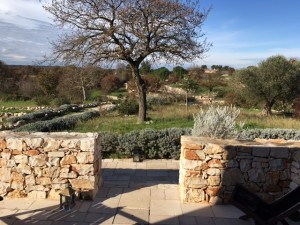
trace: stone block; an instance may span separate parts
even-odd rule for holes
[[[205,145],[194,143],[182,143],[182,147],[183,149],[198,150],[204,150],[202,149],[206,146]]]
[[[213,154],[217,154],[224,153],[224,147],[223,149],[220,145],[214,144],[209,143],[209,144],[206,145],[204,149],[205,154],[209,155]]]
[[[22,155],[22,151],[18,150],[12,150],[12,155]]]
[[[221,160],[217,159],[213,159],[209,161],[207,162],[209,163],[207,163],[210,168],[223,168],[225,167],[225,163],[222,163]]]
[[[228,160],[234,159],[236,156],[237,151],[237,147],[235,146],[225,146],[225,149],[223,153],[223,159]]]
[[[181,197],[184,202],[197,203],[205,201],[205,194],[204,190],[200,189],[182,189],[181,192]]]
[[[25,153],[29,156],[35,156],[40,154],[40,151],[35,149],[30,149],[32,150],[29,150]]]
[[[76,172],[77,174],[82,175],[93,175],[94,173],[94,165],[92,164],[72,164],[71,166],[71,170]]]
[[[58,178],[60,173],[60,171],[59,167],[49,167],[42,169],[42,175],[43,177]]]
[[[192,160],[182,159],[180,162],[181,169],[185,169],[189,170],[200,171],[202,170],[202,162],[197,160]]]
[[[207,185],[207,181],[203,179],[199,178],[194,178],[188,177],[187,179],[187,176],[184,180],[183,186],[189,188],[193,188],[197,189],[206,187]]]
[[[221,187],[209,187],[205,190],[206,194],[207,194],[211,196],[217,196],[219,193],[221,189]]]
[[[25,178],[25,182],[26,186],[32,186],[36,184],[35,180],[35,176],[33,174],[31,175],[27,175]]]
[[[184,151],[183,155],[185,159],[190,160],[203,160],[205,159],[205,155],[202,151],[200,152],[199,150],[198,155],[195,150],[185,149],[184,150]],[[200,155],[202,158],[202,159],[199,157]]]
[[[65,165],[69,165],[77,163],[76,157],[73,155],[65,155],[67,156],[63,157],[60,163],[62,166]]]
[[[48,138],[43,141],[45,141],[44,144],[44,150],[48,152],[49,151],[57,151],[60,147],[62,141],[61,140],[57,140],[52,138]]]
[[[4,138],[0,138],[0,150],[3,149],[5,149],[7,146],[7,144]]]
[[[71,172],[65,173],[64,172],[60,172],[60,178],[68,178],[73,179],[78,177],[78,174],[76,172],[72,171]]]
[[[80,143],[80,147],[81,151],[89,152],[93,152],[95,149],[95,141],[94,139],[86,138],[85,139],[81,139]]]
[[[48,158],[48,163],[52,166],[59,166],[60,164],[60,158]]]
[[[271,171],[275,171],[282,170],[286,169],[286,164],[284,160],[282,159],[272,159],[274,160],[270,160],[269,164],[270,168]]]
[[[36,184],[39,185],[43,185],[43,186],[51,184],[51,179],[48,177],[39,177],[41,178],[36,178]]]
[[[23,147],[23,144],[21,139],[13,137],[8,137],[6,138],[7,148],[8,148],[12,150],[17,150],[22,151]]]
[[[32,137],[30,138],[25,138],[23,139],[26,144],[29,148],[34,149],[38,148],[42,146],[44,141],[43,138],[37,137]]]
[[[13,181],[11,184],[11,188],[15,190],[20,190],[18,191],[24,190],[24,180],[23,182],[19,181]]]
[[[210,168],[206,170],[206,173],[209,175],[214,175],[212,176],[217,175],[221,175],[221,170],[216,168]]]
[[[9,183],[11,179],[11,172],[12,172],[11,168],[0,168],[0,181],[4,182]]]
[[[14,172],[12,172],[12,178],[11,179],[12,181],[23,182],[25,181],[25,175],[24,177],[22,173]]]
[[[265,173],[263,169],[250,169],[248,172],[249,180],[253,182],[255,182],[262,183],[266,181],[266,178]]]
[[[53,200],[59,200],[60,199],[60,195],[58,195],[62,192],[59,190],[51,189],[48,194],[48,199]]]
[[[50,151],[52,152],[48,152],[48,157],[51,158],[63,158],[65,155],[66,154],[62,151]]]
[[[17,164],[28,164],[29,160],[28,161],[28,156],[24,155],[17,155],[13,157],[15,158],[14,159]]]
[[[240,153],[244,153],[251,154],[253,149],[252,148],[251,146],[239,146],[238,145],[237,150],[238,155]]]
[[[82,190],[93,190],[95,187],[95,182],[91,180],[87,179],[71,179],[69,180],[73,189],[77,190],[81,189]]]
[[[221,180],[220,176],[209,176],[208,179],[208,185],[211,186],[216,186],[220,185]]]
[[[289,156],[289,150],[288,148],[278,147],[273,147],[275,148],[271,148],[270,155],[270,157],[274,158],[287,159]]]
[[[94,157],[93,153],[89,152],[79,152],[76,156],[77,162],[80,163],[93,163],[94,161]]]
[[[32,191],[28,193],[28,198],[33,199],[46,199],[47,196],[45,191]]]
[[[9,160],[11,158],[12,154],[9,152],[1,152],[1,157],[6,160]]]
[[[239,166],[239,164],[237,160],[233,159],[231,160],[229,160],[226,165],[227,168],[235,168]]]
[[[250,168],[251,170],[252,160],[240,160],[240,168],[242,172],[247,172]]]
[[[16,171],[23,174],[27,174],[27,175],[32,173],[31,167],[29,165],[25,164],[21,163],[23,164],[19,164],[16,168]]]
[[[262,157],[268,157],[270,153],[270,148],[266,147],[254,147],[253,150],[253,156]]]
[[[80,141],[77,139],[65,139],[67,140],[62,140],[61,145],[62,148],[73,149],[78,148],[80,145]]]
[[[233,186],[237,184],[238,183],[245,183],[243,174],[242,173],[240,169],[236,168],[230,168],[225,170],[224,171],[222,180],[222,184],[226,186]]]
[[[47,163],[47,157],[43,154],[39,154],[41,155],[37,155],[35,156],[29,157],[29,165],[32,167],[42,167],[46,165]]]
[[[186,177],[196,177],[198,178],[202,176],[202,172],[200,171],[186,170],[180,172],[184,173],[182,175]]]

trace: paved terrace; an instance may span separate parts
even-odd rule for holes
[[[188,204],[181,203],[179,196],[178,175],[179,161],[171,160],[147,160],[141,163],[133,163],[132,160],[107,160],[103,160],[103,165],[104,185],[94,201],[77,201],[76,206],[69,210],[59,210],[59,201],[46,200],[16,199],[11,199],[5,198],[0,204],[0,224],[17,225],[90,225],[111,224],[130,225],[134,224],[197,225],[247,225],[254,224],[253,221],[242,221],[237,218],[243,214],[239,210],[230,205]],[[295,222],[290,222],[291,225],[300,224]]]

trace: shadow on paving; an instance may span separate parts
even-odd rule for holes
[[[28,209],[18,210],[14,210],[10,208],[12,213],[7,212],[1,214],[0,220],[0,224],[15,225],[19,225],[23,224],[30,225],[37,225],[41,224],[46,225],[87,225],[110,224],[164,224],[209,225],[239,225],[254,224],[251,222],[245,222],[230,218],[221,220],[216,218],[209,205],[193,204],[181,204],[179,197],[178,183],[179,175],[178,169],[138,169],[116,168],[103,168],[103,173],[104,183],[101,189],[93,201],[76,201],[76,205],[70,210],[59,209],[59,201],[57,201],[57,205],[41,208],[29,206]],[[216,208],[218,211],[226,208]],[[0,210],[2,208],[0,201]],[[226,214],[226,211],[222,213]],[[236,215],[236,218],[240,215]]]

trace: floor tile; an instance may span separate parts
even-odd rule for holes
[[[180,216],[179,219],[180,225],[197,225],[197,221],[195,217],[187,216]]]
[[[84,218],[84,222],[88,222],[92,224],[98,225],[99,224],[112,224],[115,216],[115,214],[111,214],[97,213],[87,213],[86,217]]]
[[[182,203],[181,206],[183,214],[183,215],[187,216],[191,216],[214,217],[214,215],[211,206],[207,204],[203,204],[199,203],[200,204],[194,203]]]
[[[214,218],[206,217],[195,217],[197,222],[197,225],[215,225],[215,223],[213,219]]]
[[[119,224],[125,223],[129,223],[148,224],[149,220],[149,210],[141,209],[136,209],[123,208],[119,209],[115,217],[114,222],[115,223],[121,223]]]
[[[30,207],[35,201],[36,200],[26,198],[22,199],[14,198],[4,198],[4,200],[0,202],[0,208],[13,209],[21,209],[25,210],[30,208]],[[58,202],[54,203],[57,204],[57,203]]]
[[[235,207],[231,205],[214,205],[212,206],[211,206],[214,216],[218,218],[238,218],[243,215],[245,214]]]
[[[149,209],[150,205],[150,189],[136,189],[138,190],[130,189],[124,189],[124,193],[121,196],[119,204],[119,207],[124,208],[124,207],[128,208],[139,209]]]
[[[151,215],[150,213],[149,220],[149,224],[154,225],[154,224],[157,225],[179,225],[179,220],[177,216],[165,215]]]
[[[180,201],[174,200],[157,200],[153,199],[155,200],[151,200],[150,213],[150,215],[174,215],[178,216],[182,214],[181,206],[180,205]]]

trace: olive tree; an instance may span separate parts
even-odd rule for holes
[[[56,25],[68,29],[58,40],[53,43],[53,55],[58,59],[66,62],[74,60],[82,60],[96,64],[101,62],[124,61],[129,64],[132,72],[132,76],[138,91],[139,107],[138,122],[143,122],[146,118],[146,91],[145,84],[140,73],[139,68],[142,62],[148,57],[155,61],[163,58],[171,62],[176,62],[180,60],[192,60],[196,57],[202,57],[205,52],[209,49],[210,45],[206,40],[202,31],[202,26],[207,16],[209,10],[202,10],[199,0],[188,0],[184,1],[176,0],[53,0],[48,3],[44,3],[44,8],[53,15],[53,19]]]
[[[244,93],[250,98],[255,98],[264,102],[264,108],[263,112],[265,115],[269,115],[273,112],[271,110],[275,103],[280,100],[285,100],[289,99],[291,103],[300,93],[299,87],[300,81],[300,72],[298,63],[289,60],[284,57],[279,55],[280,56],[273,56],[259,63],[257,67],[253,66],[242,70],[238,72],[238,78],[242,85]]]

